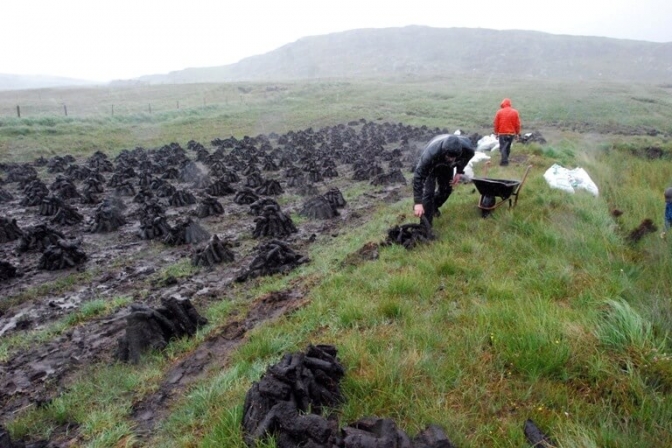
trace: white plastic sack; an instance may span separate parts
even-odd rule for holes
[[[497,138],[494,134],[488,135],[490,136],[485,136],[478,140],[477,145],[476,151],[481,152],[490,151],[494,151],[499,150],[499,142]]]
[[[491,157],[481,152],[476,152],[474,156],[470,160],[464,170],[464,175],[467,179],[471,180],[474,176],[474,170],[473,165],[484,160],[490,160]]]
[[[569,193],[574,193],[578,189],[582,189],[587,191],[597,197],[599,194],[598,188],[584,169],[579,167],[569,170],[557,164],[553,164],[544,174],[544,178],[551,188],[560,189]]]

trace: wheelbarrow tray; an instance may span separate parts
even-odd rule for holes
[[[499,197],[503,199],[508,199],[515,191],[522,181],[516,180],[511,180],[487,178],[472,178],[472,180],[480,194],[484,196]]]
[[[519,193],[523,185],[532,166],[528,165],[522,180],[499,179],[483,177],[473,177],[472,181],[481,195],[479,201],[478,207],[482,210],[489,211],[493,210],[508,201],[510,208],[516,205]],[[498,202],[496,198],[502,198]],[[511,198],[513,195],[513,202]]]

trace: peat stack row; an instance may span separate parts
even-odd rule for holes
[[[210,234],[197,223],[188,218],[186,220],[177,222],[174,228],[172,228],[170,232],[163,240],[164,243],[173,246],[185,244],[197,244],[210,238]]]
[[[306,201],[299,212],[299,215],[312,219],[330,219],[340,215],[336,208],[329,201],[325,196],[319,195],[321,196],[316,196]]]
[[[8,280],[17,276],[17,268],[10,263],[2,260],[0,260],[0,281]]]
[[[346,372],[338,359],[336,347],[329,345],[310,345],[305,353],[288,354],[277,364],[269,367],[263,377],[251,387],[246,396],[243,411],[242,426],[245,443],[252,448],[263,440],[274,436],[277,448],[294,448],[298,446],[316,448],[453,448],[454,446],[440,427],[433,424],[412,439],[391,420],[384,418],[364,418],[339,430],[336,415],[332,412],[324,418],[321,414],[342,404],[343,398],[340,388],[340,382]]]
[[[225,211],[223,206],[215,197],[207,196],[202,199],[196,210],[196,216],[200,218],[204,218],[210,216],[222,215]]]
[[[162,306],[155,310],[142,304],[131,304],[131,314],[127,317],[127,326],[125,335],[118,340],[118,345],[116,356],[120,361],[138,364],[142,355],[150,350],[163,350],[171,339],[194,335],[198,328],[207,324],[207,319],[199,315],[189,300],[182,300],[172,297],[167,299],[161,299]]]
[[[262,276],[268,276],[276,274],[289,272],[300,264],[307,263],[309,258],[294,252],[288,244],[282,241],[275,239],[260,245],[256,248],[257,254],[251,263],[248,269],[236,278],[236,282],[243,282],[250,278],[254,278]]]
[[[84,262],[88,259],[86,253],[79,248],[81,241],[67,241],[60,238],[57,242],[46,247],[43,252],[38,264],[38,269],[48,270],[52,271],[76,267]]]
[[[19,239],[23,234],[17,223],[16,219],[8,219],[0,216],[0,244],[2,244]]]
[[[343,399],[340,388],[340,381],[346,372],[337,358],[337,350],[334,346],[319,345],[309,347],[306,353],[288,354],[277,364],[269,367],[264,375],[247,393],[244,404],[242,425],[246,443],[250,446],[254,446],[258,440],[271,435],[275,435],[278,448],[305,446],[332,446],[327,444],[337,432],[337,423],[333,420],[327,420],[320,415],[323,410],[334,408],[342,403]]]
[[[289,216],[282,211],[277,203],[271,203],[264,206],[259,216],[255,217],[255,228],[253,231],[253,238],[267,237],[283,238],[297,232],[298,230]]]
[[[126,221],[121,210],[111,201],[106,199],[101,202],[95,210],[92,223],[89,225],[88,230],[94,233],[111,232],[126,224]]]
[[[0,220],[0,245],[21,238],[16,250],[20,253],[31,250],[47,251],[40,265],[46,269],[71,267],[84,261],[87,257],[60,232],[46,225],[94,233],[113,232],[130,223],[131,216],[140,216],[137,236],[142,240],[159,239],[168,245],[195,244],[208,238],[207,232],[190,222],[168,223],[166,216],[193,216],[202,218],[225,213],[225,207],[217,200],[234,193],[233,203],[249,205],[251,214],[256,216],[253,237],[283,239],[298,231],[291,219],[270,196],[282,195],[287,187],[295,187],[298,194],[309,197],[320,195],[315,183],[339,176],[337,168],[349,164],[366,179],[383,172],[382,162],[400,161],[403,151],[410,152],[408,141],[422,141],[447,130],[372,122],[362,119],[348,124],[251,137],[218,139],[212,141],[212,151],[192,139],[185,150],[176,142],[158,148],[123,150],[112,160],[100,150],[81,162],[70,155],[37,158],[32,164],[0,164],[0,169],[6,174],[0,180],[0,185],[17,184],[16,193],[0,188],[0,204],[16,200],[23,207],[35,207],[34,214],[47,218],[44,223],[27,229],[9,216]],[[269,249],[265,259],[258,258],[243,277],[267,275],[292,269],[303,258],[277,243],[271,243],[277,250]],[[304,204],[303,216],[324,219],[338,216],[338,209],[346,205],[339,189],[331,189],[320,198]],[[192,257],[192,262],[203,267],[229,260],[232,255],[223,250],[220,243],[214,242]],[[179,208],[194,206],[191,210],[165,214],[163,208],[167,206]],[[41,180],[35,167],[45,167],[51,181]],[[129,203],[139,204],[139,208],[125,215]],[[7,265],[4,277],[11,277],[13,266]],[[397,144],[402,145],[388,152],[384,146]],[[75,202],[87,206],[77,208]],[[394,180],[391,172],[388,181]]]
[[[388,229],[388,234],[386,240],[382,243],[385,245],[399,244],[410,250],[420,244],[435,239],[431,229],[431,227],[424,216],[420,224],[406,224]]]
[[[204,248],[198,249],[192,254],[192,265],[200,267],[209,267],[226,262],[233,262],[235,259],[235,254],[230,249],[230,243],[227,241],[222,241],[216,234],[211,237],[209,242]]]
[[[330,188],[325,194],[316,196],[309,199],[304,203],[299,213],[299,215],[309,218],[316,219],[330,219],[339,215],[340,214],[337,209],[343,207],[347,204],[341,192],[338,188]]]
[[[44,224],[39,225],[20,230],[21,234],[15,251],[20,254],[30,251],[38,251],[43,254],[38,263],[38,269],[47,270],[59,270],[74,267],[83,263],[88,257],[80,248],[81,240],[68,240],[63,233]],[[3,267],[5,273],[2,278],[5,280],[14,276],[13,266],[9,264]],[[4,221],[8,227],[4,229],[5,233],[10,232],[16,232],[18,226],[15,227],[15,221]],[[12,237],[17,236],[13,233],[10,233]],[[0,235],[4,231],[0,230]]]

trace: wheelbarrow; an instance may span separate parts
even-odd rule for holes
[[[484,218],[496,209],[508,201],[509,208],[515,207],[521,189],[532,166],[529,164],[521,180],[498,179],[485,177],[473,177],[472,181],[481,195],[479,201],[478,206]]]

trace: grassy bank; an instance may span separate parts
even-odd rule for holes
[[[123,149],[158,147],[175,141],[183,145],[192,139],[205,144],[216,138],[286,132],[292,130],[328,126],[362,118],[414,125],[454,129],[459,128],[482,134],[490,133],[492,117],[503,97],[510,97],[522,114],[525,131],[534,131],[552,126],[563,131],[614,132],[618,135],[641,134],[645,131],[657,131],[672,135],[672,101],[669,90],[659,86],[588,82],[580,84],[545,81],[502,81],[494,78],[457,78],[364,82],[336,81],[278,84],[215,84],[73,89],[47,89],[32,91],[0,92],[0,154],[12,160],[28,161],[40,156],[69,153],[75,155],[101,150],[114,155]],[[23,103],[31,106],[24,106],[21,119],[16,116],[16,106]],[[62,104],[68,104],[68,117],[64,115]]]

